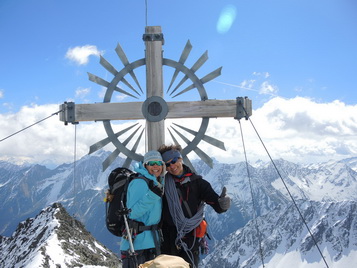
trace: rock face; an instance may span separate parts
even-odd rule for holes
[[[95,265],[105,267],[121,267],[120,261],[116,255],[96,240],[84,227],[80,222],[69,215],[60,203],[56,203],[44,209],[34,218],[30,218],[19,224],[16,230],[11,237],[0,237],[0,267],[42,267],[46,268],[53,267],[85,267],[85,265]]]

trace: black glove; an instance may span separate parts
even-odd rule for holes
[[[226,195],[226,187],[223,187],[222,192],[218,200],[218,202],[222,210],[226,211],[227,210],[230,208],[230,201],[231,201],[229,196]]]
[[[150,182],[148,184],[150,190],[154,193],[160,197],[164,196],[163,195],[163,191],[162,188],[157,185],[155,185],[153,180],[150,180]]]

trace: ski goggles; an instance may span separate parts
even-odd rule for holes
[[[175,164],[179,159],[179,157],[175,157],[169,162],[167,162],[165,163],[166,167],[170,167],[171,164]]]
[[[162,166],[163,164],[163,162],[161,161],[148,161],[146,164],[149,166],[155,166],[153,165]]]

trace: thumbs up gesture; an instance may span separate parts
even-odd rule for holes
[[[222,210],[227,211],[229,209],[230,205],[230,201],[231,201],[229,196],[226,195],[227,189],[226,191],[226,187],[223,187],[222,192],[219,198],[218,197],[218,202]]]

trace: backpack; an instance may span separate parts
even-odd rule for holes
[[[123,213],[126,209],[127,190],[128,186],[131,181],[138,178],[143,179],[148,183],[150,180],[142,176],[138,177],[138,174],[133,172],[129,169],[122,167],[120,167],[115,169],[109,174],[108,178],[108,182],[109,188],[107,191],[105,200],[106,204],[106,226],[109,231],[113,234],[117,236],[122,237],[125,232],[125,225]],[[132,225],[134,221],[128,219],[128,222]],[[138,226],[140,224],[144,225],[142,223],[136,222]]]

